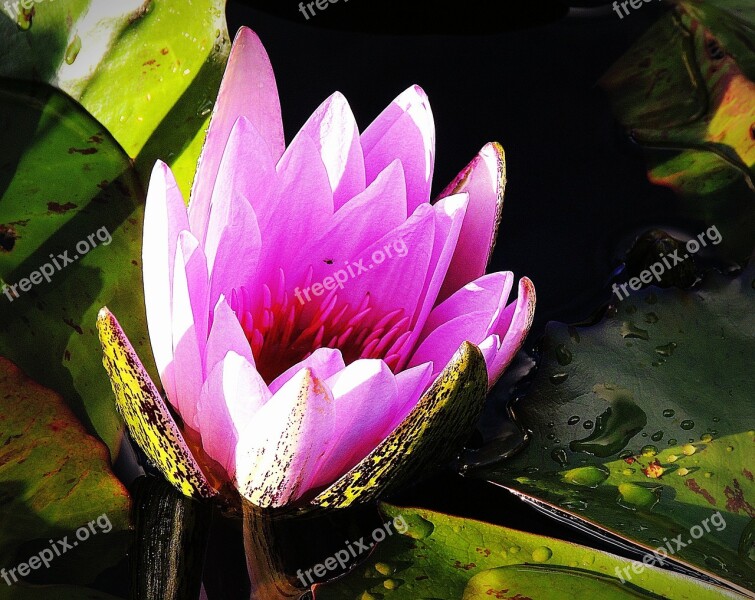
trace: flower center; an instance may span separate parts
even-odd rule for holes
[[[282,270],[274,293],[268,284],[263,284],[260,297],[255,300],[246,286],[233,290],[229,304],[237,316],[251,347],[258,372],[268,384],[283,372],[306,358],[318,348],[340,349],[346,365],[361,358],[383,359],[394,372],[399,368],[402,356],[401,349],[411,334],[409,317],[405,317],[402,308],[383,315],[372,304],[368,293],[358,306],[339,300],[337,288],[322,297],[312,297],[309,301],[286,290],[285,277]],[[309,280],[302,288],[309,287]]]

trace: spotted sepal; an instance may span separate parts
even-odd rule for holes
[[[322,508],[344,508],[353,504],[368,502],[397,488],[423,473],[429,468],[447,461],[458,451],[481,414],[487,391],[487,371],[482,352],[474,345],[465,341],[439,377],[401,424],[363,460],[313,500],[312,504]]]
[[[124,419],[133,439],[171,484],[186,496],[196,498],[209,498],[217,493],[210,484],[190,451],[178,426],[117,320],[106,307],[98,313],[97,326],[103,350],[103,363],[109,376],[116,399],[117,409]]]

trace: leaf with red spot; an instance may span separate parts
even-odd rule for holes
[[[143,315],[133,307],[143,307],[143,289],[140,260],[143,211],[143,189],[130,159],[101,125],[71,100],[50,88],[28,83],[5,81],[0,88],[0,159],[7,168],[0,201],[0,354],[18,364],[30,377],[61,394],[82,422],[106,443],[115,457],[124,427],[116,412],[108,379],[101,367],[101,350],[95,329],[98,309],[106,304],[122,314],[137,347],[147,347],[147,334]],[[97,152],[91,154],[69,153],[68,149],[83,144]],[[152,354],[143,351],[147,361]]]
[[[178,0],[67,0],[34,2],[30,10],[24,10],[21,2],[9,2],[0,21],[0,77],[48,83],[58,88],[76,100],[110,132],[130,157],[136,159],[139,172],[147,178],[156,159],[161,159],[170,164],[187,198],[230,46],[225,20],[225,0],[196,0],[190,3]],[[101,139],[95,134],[70,145],[69,152],[86,156],[96,152]]]
[[[382,505],[385,526],[374,531],[391,531],[365,561],[345,577],[315,587],[315,600],[340,600],[367,599],[415,600],[419,598],[442,600],[560,600],[567,598],[624,600],[666,598],[670,600],[713,600],[734,599],[740,596],[686,576],[657,568],[658,563],[633,570],[632,561],[607,553],[564,541],[422,509]],[[369,541],[376,533],[365,531],[363,540]],[[341,574],[337,563],[329,575]],[[313,573],[299,571],[304,579]]]
[[[101,572],[122,560],[128,548],[130,521],[130,501],[126,490],[110,469],[108,452],[104,445],[86,432],[59,395],[28,378],[11,362],[0,357],[0,565],[7,569],[26,561],[33,555],[50,546],[49,540],[60,540],[67,536],[70,542],[77,540],[76,531],[94,521],[97,532],[53,560],[49,567],[33,571],[27,580],[31,583],[90,584]]]

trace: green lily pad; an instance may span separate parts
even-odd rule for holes
[[[440,600],[486,600],[490,598],[556,600],[567,598],[596,598],[617,599],[632,598],[705,599],[736,598],[734,594],[676,573],[640,564],[633,570],[632,561],[567,542],[420,509],[383,505],[382,512],[395,525],[398,532],[379,544],[366,563],[358,566],[344,579],[315,587],[315,600],[372,600],[377,598],[414,600],[421,598]]]
[[[95,328],[98,309],[105,303],[119,310],[145,357],[151,357],[146,332],[140,262],[143,212],[143,191],[130,159],[102,126],[67,97],[45,85],[21,82],[5,82],[0,90],[0,112],[3,122],[0,137],[3,159],[0,170],[0,354],[16,362],[30,377],[61,394],[78,415],[108,446],[115,456],[122,430],[106,375],[101,368],[101,352]]]
[[[671,188],[685,200],[684,207],[690,216],[719,226],[725,240],[718,251],[740,260],[746,259],[753,250],[752,232],[755,227],[755,142],[752,128],[755,117],[755,57],[752,40],[752,10],[744,11],[745,3],[737,0],[681,1],[645,34],[602,78],[601,84],[608,94],[618,118],[646,153],[650,181]]]
[[[19,3],[10,3],[5,14],[0,14],[0,76],[51,83],[80,102],[122,145],[130,157],[138,159],[141,175],[147,176],[157,158],[171,165],[186,198],[188,193],[230,47],[226,25],[223,0],[200,0],[189,3],[178,0],[69,0],[65,1],[37,0],[29,10],[23,10]]]
[[[647,289],[633,294],[595,325],[572,327],[553,322],[547,326],[541,364],[526,397],[514,404],[513,411],[519,423],[532,433],[528,448],[507,462],[474,473],[513,490],[550,513],[565,513],[649,550],[664,547],[686,566],[742,588],[755,588],[755,567],[750,542],[743,542],[755,516],[755,484],[752,477],[755,412],[752,402],[752,358],[755,347],[755,266],[733,281],[714,274],[697,291]]]
[[[127,550],[130,502],[126,490],[110,470],[107,448],[87,433],[58,395],[28,378],[11,362],[0,358],[0,397],[3,401],[0,416],[0,564],[13,584],[22,584],[19,574],[10,570],[46,550],[49,568],[41,565],[26,575],[29,583],[89,584],[103,571],[122,560]],[[51,539],[60,553],[58,557],[52,550]],[[0,598],[7,585],[5,580],[0,586]]]

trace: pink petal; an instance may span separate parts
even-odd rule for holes
[[[496,334],[492,334],[480,343],[478,347],[482,353],[486,363],[488,374],[489,389],[491,389],[495,383],[495,379],[491,379],[491,369],[494,364],[496,356],[500,350],[501,344],[501,338]]]
[[[324,381],[346,367],[340,350],[328,348],[318,348],[308,357],[299,363],[290,368],[280,375],[270,384],[269,389],[274,394],[303,369],[310,369],[317,378]]]
[[[350,259],[351,276],[338,293],[339,300],[358,307],[369,293],[371,306],[378,313],[384,315],[396,310],[401,310],[404,316],[410,318],[414,315],[423,292],[431,263],[435,233],[435,217],[433,208],[428,203],[418,207],[414,214],[400,226]],[[392,258],[387,257],[390,250]]]
[[[237,317],[226,301],[225,297],[221,297],[215,306],[213,315],[212,326],[207,341],[205,353],[205,365],[204,372],[207,376],[214,368],[216,364],[222,360],[229,351],[233,352],[241,356],[253,366],[255,364],[251,348]]]
[[[238,439],[238,431],[247,427],[255,417],[255,413],[265,405],[272,395],[262,379],[253,366],[247,359],[230,350],[222,360],[217,363],[202,387],[197,408],[196,422],[201,436],[202,446],[209,456],[220,463],[232,479],[236,473],[235,454]]]
[[[364,154],[366,173],[366,180],[368,184],[389,164],[398,157],[402,161],[407,181],[407,211],[410,215],[419,204],[429,202],[432,178],[434,168],[435,134],[433,117],[426,94],[419,86],[412,86],[396,98],[375,120],[362,134],[361,141]]]
[[[410,365],[421,364],[428,361],[433,361],[434,377],[443,369],[464,340],[478,346],[486,341],[491,334],[498,333],[501,322],[505,318],[505,308],[513,283],[513,275],[509,272],[500,272],[483,276],[476,281],[468,284],[434,309],[428,319],[420,338],[421,342],[410,361]],[[498,348],[488,351],[488,357],[492,361],[486,363],[489,367],[493,364]]]
[[[353,258],[356,254],[402,225],[407,220],[406,207],[405,182],[400,161],[393,161],[368,188],[339,209],[331,219],[327,229],[324,234],[308,243],[305,242],[299,253],[292,263],[294,270],[287,273],[295,283],[300,281],[308,270],[312,268],[312,281],[317,282],[348,266],[347,260]],[[369,214],[378,214],[380,218],[364,218]]]
[[[280,185],[278,196],[279,200],[267,218],[258,214],[259,223],[263,244],[263,257],[259,263],[261,267],[258,276],[263,282],[277,279],[277,274],[281,268],[288,275],[294,258],[299,250],[298,242],[293,244],[291,240],[305,240],[322,236],[333,216],[333,201],[328,175],[316,145],[306,133],[300,132],[288,148],[277,166]]]
[[[496,272],[481,277],[458,290],[449,298],[433,309],[425,325],[421,339],[426,338],[428,334],[446,322],[468,313],[481,310],[488,311],[491,317],[489,327],[490,331],[498,320],[501,312],[505,306],[513,285],[513,272]]]
[[[172,286],[176,249],[179,233],[189,228],[185,204],[180,191],[170,169],[165,163],[158,161],[153,168],[147,195],[144,220],[142,257],[144,290],[147,321],[154,358],[163,386],[170,397],[175,397],[175,383],[167,368],[173,359],[173,349],[171,327]]]
[[[491,314],[487,311],[479,311],[458,317],[444,323],[427,336],[412,355],[409,366],[432,362],[434,379],[445,367],[464,341],[477,345],[487,337]]]
[[[433,368],[432,363],[426,363],[400,372],[396,376],[398,399],[397,408],[387,428],[384,430],[382,435],[383,439],[389,435],[406,417],[416,405],[424,393],[429,387],[432,382]]]
[[[263,508],[284,506],[299,499],[310,489],[313,473],[332,440],[335,423],[334,400],[329,388],[308,369],[303,369],[290,380],[257,412],[249,425],[240,431],[240,437],[236,452],[237,473],[237,485],[241,494],[254,504]]]
[[[241,27],[234,41],[209,126],[206,140],[200,158],[191,195],[190,216],[193,231],[202,239],[207,226],[208,210],[223,151],[234,123],[241,116],[247,117],[265,140],[273,158],[276,162],[284,152],[285,144],[278,93],[274,75],[267,53],[256,34],[246,27]]]
[[[364,159],[361,146],[358,128],[352,112],[344,96],[337,91],[319,107],[302,128],[315,143],[320,152],[330,180],[336,210],[353,197],[365,190],[365,176]]]
[[[524,277],[519,281],[518,299],[507,307],[494,327],[494,332],[503,338],[493,364],[488,363],[490,387],[496,382],[524,343],[533,321],[536,301],[535,289],[533,284],[528,278]]]
[[[223,154],[215,185],[211,194],[211,202],[204,207],[208,214],[202,216],[203,229],[199,231],[194,228],[195,222],[191,216],[192,231],[204,245],[213,234],[217,237],[219,232],[217,228],[226,225],[230,214],[228,204],[233,202],[236,198],[246,198],[253,208],[257,220],[267,220],[277,201],[278,179],[275,167],[276,162],[271,153],[265,140],[253,124],[246,117],[240,117],[233,126]],[[191,206],[189,212],[193,215]]]
[[[412,333],[400,351],[401,359],[398,366],[403,366],[410,355],[411,351],[416,345],[428,317],[436,301],[436,297],[447,272],[464,218],[468,199],[466,194],[445,197],[433,206],[435,221],[435,237],[428,274],[425,280],[422,293],[419,298],[417,311],[413,319]]]
[[[203,355],[206,342],[209,316],[207,270],[205,259],[197,241],[187,230],[180,234],[176,254],[173,289],[172,332],[174,360],[171,366],[175,379],[175,396],[169,398],[189,427],[195,428],[195,420],[196,406],[203,383]]]
[[[477,156],[440,195],[442,197],[457,193],[464,192],[469,193],[469,204],[452,262],[438,298],[441,302],[460,288],[484,274],[495,243],[505,187],[505,160],[503,150],[500,145],[491,143],[485,146]]]
[[[319,468],[312,483],[314,489],[331,483],[357,463],[379,444],[399,405],[398,390],[395,377],[383,360],[357,360],[326,381],[332,391],[335,401],[335,426],[328,452],[321,459]]]
[[[252,285],[258,275],[262,243],[261,236],[255,213],[249,203],[244,197],[232,192],[228,199],[212,207],[209,230],[205,250],[210,271],[210,302],[214,304],[222,295],[230,297],[232,291],[244,285]]]

